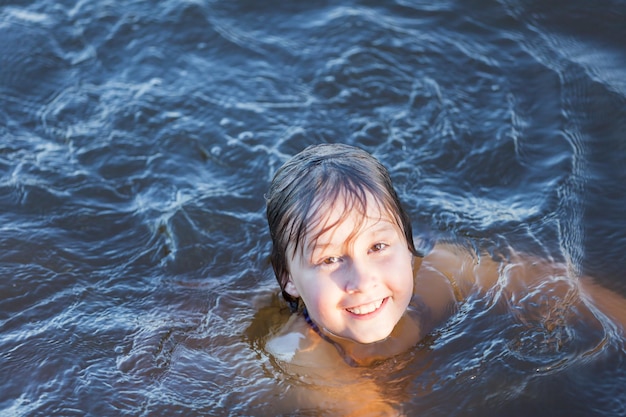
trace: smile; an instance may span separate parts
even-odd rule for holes
[[[370,314],[378,310],[388,298],[384,298],[367,304],[349,308],[346,308],[346,312],[347,311],[358,316]]]

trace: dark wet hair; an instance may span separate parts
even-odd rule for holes
[[[379,206],[381,213],[387,213],[403,233],[409,249],[414,255],[419,256],[414,244],[410,219],[402,207],[387,170],[378,160],[364,150],[344,144],[322,144],[308,147],[288,160],[276,173],[265,197],[267,217],[272,241],[271,264],[285,299],[295,311],[298,306],[298,299],[293,297],[284,290],[289,279],[288,250],[292,250],[292,256],[299,250],[304,251],[304,242],[309,231],[314,229],[324,218],[321,211],[342,197],[345,202],[345,213],[335,224],[327,225],[319,234],[339,223],[355,209],[365,215],[367,211],[367,198],[370,194]]]

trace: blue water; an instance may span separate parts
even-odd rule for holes
[[[327,389],[289,375],[262,347],[269,328],[285,319],[267,260],[269,246],[262,199],[274,171],[285,159],[309,144],[338,141],[362,146],[388,166],[414,223],[415,234],[426,239],[453,238],[469,246],[498,253],[505,246],[570,263],[574,271],[594,276],[603,285],[626,296],[626,48],[626,4],[622,1],[351,1],[92,1],[3,1],[0,11],[0,414],[10,416],[192,416],[333,415],[322,405],[299,410],[292,393]],[[622,333],[569,327],[547,334],[520,327],[508,312],[487,314],[481,300],[468,304],[440,333],[404,356],[400,362],[362,370],[406,416],[626,416],[626,355]]]

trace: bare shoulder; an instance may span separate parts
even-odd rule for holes
[[[307,341],[307,330],[300,324],[297,315],[292,315],[289,319],[277,333],[270,336],[265,345],[266,351],[280,361],[291,362],[299,350],[306,348]]]
[[[422,268],[431,274],[437,274],[446,278],[455,289],[457,298],[464,298],[473,292],[486,292],[493,288],[498,282],[500,278],[510,272],[517,276],[524,277],[521,281],[526,281],[529,277],[537,276],[537,270],[551,268],[545,260],[533,260],[523,259],[513,252],[508,260],[494,260],[488,253],[478,253],[469,248],[459,245],[445,243],[436,245],[424,259]]]
[[[278,332],[270,336],[266,343],[265,348],[268,353],[281,362],[287,367],[295,367],[313,370],[319,370],[325,368],[334,368],[337,366],[345,366],[345,363],[332,345],[321,339],[319,335],[312,329],[300,315],[293,314]]]
[[[279,414],[290,414],[299,409],[323,409],[330,415],[360,416],[364,415],[397,416],[398,412],[381,394],[381,389],[372,378],[367,376],[366,368],[348,366],[333,345],[323,340],[310,327],[301,315],[293,314],[281,329],[269,338],[265,345],[266,351],[274,357],[282,372],[295,378],[289,389],[273,411]]]
[[[479,269],[490,269],[486,265],[490,262],[482,258],[463,247],[458,245],[443,243],[445,244],[436,244],[430,252],[423,259],[416,276],[416,285],[419,289],[420,286],[428,288],[432,286],[437,291],[441,293],[443,284],[449,289],[449,296],[458,301],[466,297],[474,286],[480,283],[480,278]]]
[[[465,269],[464,264],[472,264],[473,260],[466,251],[453,245],[446,245],[438,244],[422,259],[415,259],[415,295],[419,303],[423,304],[428,314],[421,320],[423,329],[427,333],[447,319],[454,313],[458,303],[464,299],[469,291],[469,287],[460,277],[460,273]]]

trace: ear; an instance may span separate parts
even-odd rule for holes
[[[295,298],[299,298],[301,296],[300,295],[295,285],[291,276],[290,274],[285,285],[284,290],[286,293]]]

